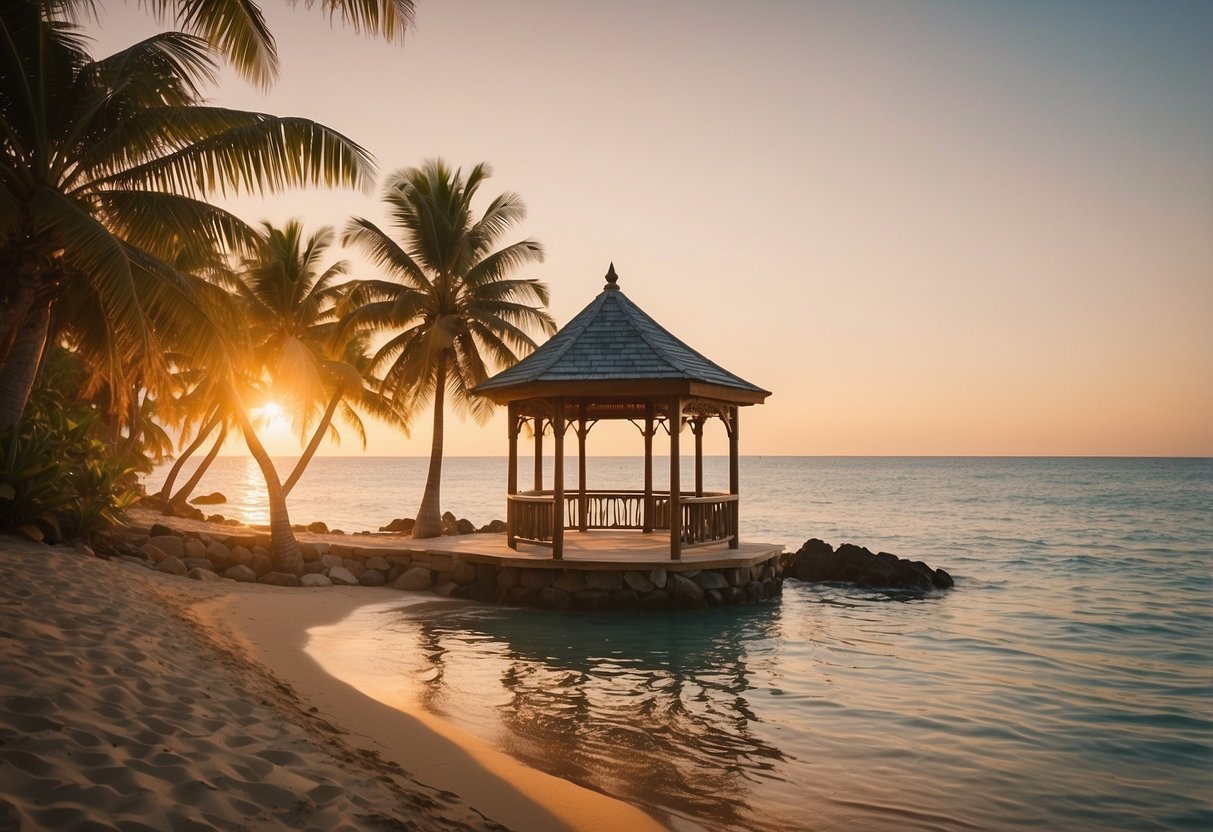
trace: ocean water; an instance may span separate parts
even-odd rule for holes
[[[532,765],[640,805],[678,830],[925,829],[1212,829],[1213,825],[1213,460],[742,457],[742,536],[796,547],[811,536],[919,558],[954,575],[955,589],[922,597],[786,582],[782,601],[755,607],[651,615],[575,614],[458,605],[382,611],[349,621],[375,648],[402,695]],[[412,514],[420,497],[425,459],[317,459],[290,499],[295,522],[319,519],[354,532]],[[451,458],[446,464],[444,507],[479,524],[504,513],[504,459]],[[256,520],[256,488],[248,484],[245,460],[230,459],[201,487],[233,498],[219,511]],[[633,487],[641,472],[638,458],[591,459],[590,487]],[[709,459],[708,490],[725,482],[726,461]]]

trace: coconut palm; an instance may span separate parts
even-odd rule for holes
[[[143,5],[147,6],[160,21],[171,22],[173,28],[201,37],[247,79],[264,89],[277,77],[279,65],[275,40],[265,22],[260,6],[250,0],[144,0]],[[414,0],[303,0],[303,5],[310,9],[318,5],[329,18],[350,25],[357,32],[378,35],[390,42],[399,42],[412,27],[414,18]],[[43,5],[46,12],[78,18],[96,13],[97,0],[45,0]],[[298,5],[299,0],[285,0],[291,6]]]
[[[414,528],[414,537],[432,537],[442,533],[440,498],[445,400],[448,392],[457,408],[483,420],[491,411],[491,403],[468,392],[488,376],[489,366],[506,367],[536,346],[530,332],[552,333],[556,326],[543,307],[548,303],[548,287],[536,280],[509,277],[522,265],[542,260],[542,246],[530,238],[493,250],[502,236],[525,217],[525,208],[519,196],[509,193],[495,197],[477,219],[471,203],[491,172],[488,164],[477,164],[466,177],[440,160],[429,160],[421,167],[401,170],[388,179],[383,198],[401,243],[364,217],[350,219],[342,241],[357,247],[392,278],[354,283],[342,306],[345,325],[391,334],[372,359],[373,370],[383,373],[383,389],[411,410],[433,404],[433,428],[431,454],[424,492]]]
[[[368,366],[365,354],[367,336],[355,327],[338,327],[335,306],[345,290],[337,281],[345,277],[349,264],[343,260],[324,267],[323,262],[335,238],[332,227],[324,227],[307,237],[296,219],[279,228],[267,222],[262,224],[254,254],[246,260],[235,287],[244,309],[250,342],[265,372],[268,396],[275,401],[289,403],[301,440],[312,434],[289,477],[279,480],[276,470],[263,470],[271,503],[271,526],[277,512],[285,512],[285,500],[310,462],[325,436],[334,434],[334,417],[341,413],[366,443],[362,424],[353,406],[365,407],[377,415],[402,425],[405,421],[398,410],[380,399],[361,372]]]
[[[216,67],[203,40],[175,32],[158,34],[103,60],[91,59],[75,26],[44,18],[39,0],[10,0],[0,13],[0,275],[0,431],[17,423],[55,318],[59,335],[88,337],[107,368],[111,389],[124,395],[132,361],[142,361],[141,380],[161,398],[168,368],[164,357],[175,345],[188,344],[199,364],[222,366],[230,339],[219,337],[193,280],[168,264],[182,250],[199,259],[216,249],[244,249],[256,238],[251,229],[233,215],[205,201],[214,193],[278,190],[303,184],[365,185],[373,167],[366,151],[339,133],[315,122],[201,105],[200,86],[214,78]]]

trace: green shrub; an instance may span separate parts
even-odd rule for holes
[[[91,537],[105,526],[121,522],[121,512],[135,501],[135,495],[129,488],[131,467],[112,459],[108,445],[94,437],[97,416],[87,410],[77,413],[32,408],[19,426],[0,436],[0,530],[20,533],[33,539],[54,542]]]

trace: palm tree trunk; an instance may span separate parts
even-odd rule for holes
[[[220,432],[216,440],[196,470],[182,488],[167,501],[163,513],[167,516],[172,516],[172,511],[174,507],[184,504],[187,500],[215,459],[225,440],[227,430],[225,426]]]
[[[26,316],[17,332],[5,361],[0,369],[0,433],[16,426],[20,420],[38,372],[48,335],[50,320],[50,304],[46,303],[33,310]]]
[[[202,428],[192,442],[180,455],[171,468],[160,490],[155,496],[163,500],[168,500],[172,492],[172,488],[185,463],[202,445],[219,421],[219,417],[215,416]]]
[[[442,532],[442,526],[440,510],[440,496],[443,447],[444,404],[445,382],[447,369],[445,360],[439,363],[435,385],[432,447],[426,482],[422,500],[417,515],[413,533],[413,538],[428,538],[440,536]]]
[[[271,558],[276,568],[289,565],[302,559],[290,522],[284,492],[280,481],[271,459],[256,434],[247,412],[236,391],[231,388],[230,393],[235,406],[235,411],[251,454],[261,470],[267,489],[270,513]]]
[[[283,485],[284,494],[288,495],[301,476],[314,455],[324,435],[332,421],[336,410],[342,398],[342,392],[339,387],[334,394],[312,438],[287,479]]]

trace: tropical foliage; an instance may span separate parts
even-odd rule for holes
[[[344,240],[368,255],[392,280],[367,280],[354,283],[343,305],[346,326],[388,333],[388,339],[374,355],[370,368],[383,374],[383,388],[395,401],[411,409],[433,405],[433,425],[431,455],[423,498],[417,514],[414,537],[430,537],[442,534],[440,500],[445,404],[448,393],[457,409],[484,420],[492,404],[470,394],[470,389],[488,377],[491,367],[507,366],[535,347],[531,332],[552,333],[556,326],[544,309],[548,301],[547,286],[536,280],[511,277],[520,266],[543,259],[542,246],[531,238],[496,248],[500,239],[525,217],[525,206],[518,196],[509,192],[495,197],[478,217],[472,203],[491,170],[487,164],[478,164],[465,176],[436,159],[419,167],[401,170],[390,177],[382,195],[400,242],[366,218],[354,218],[347,224]]]

